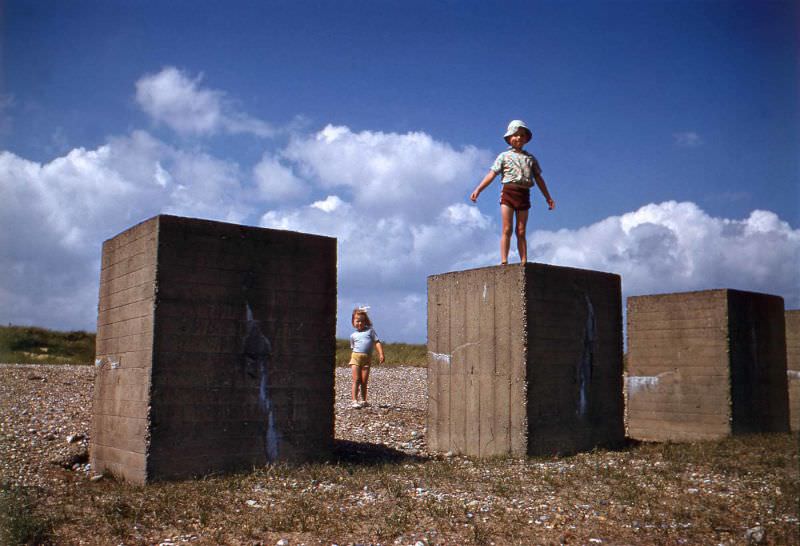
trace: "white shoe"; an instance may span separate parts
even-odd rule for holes
[[[353,401],[351,404],[351,408],[355,409],[359,409],[361,408],[361,404],[357,401]]]

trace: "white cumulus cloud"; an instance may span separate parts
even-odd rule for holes
[[[163,123],[178,133],[189,135],[209,135],[224,131],[230,133],[248,133],[263,137],[272,136],[275,131],[269,124],[237,110],[233,104],[222,91],[201,87],[202,75],[192,77],[184,71],[169,66],[154,74],[147,74],[137,81],[135,98],[142,109],[157,122]]]
[[[96,318],[97,288],[102,241],[149,217],[163,212],[231,221],[243,221],[249,209],[236,165],[204,155],[178,150],[163,143],[144,132],[137,131],[128,136],[111,138],[106,144],[92,150],[77,148],[47,163],[30,161],[9,152],[0,152],[0,260],[4,265],[4,274],[0,280],[0,320],[22,324],[34,324],[48,327],[93,329]]]
[[[346,189],[353,204],[363,210],[374,209],[385,215],[399,214],[405,218],[423,219],[438,215],[444,207],[463,200],[467,188],[474,184],[477,174],[485,171],[490,159],[487,153],[471,146],[459,150],[422,132],[402,134],[367,131],[355,132],[346,127],[329,125],[315,134],[296,136],[283,152],[284,157],[296,163],[302,176],[327,189]]]
[[[266,153],[253,170],[254,177],[260,198],[267,202],[276,203],[298,200],[309,195],[310,191],[309,185],[295,174],[290,166],[281,163],[279,159]]]
[[[349,333],[349,311],[356,305],[369,303],[371,316],[384,339],[422,342],[426,336],[426,277],[432,274],[494,264],[498,262],[499,214],[486,215],[467,201],[467,194],[489,163],[488,152],[469,147],[457,149],[424,133],[355,132],[345,126],[328,126],[317,132],[295,134],[285,148],[264,153],[254,165],[241,166],[208,153],[170,145],[141,130],[117,137],[94,149],[76,148],[46,163],[31,161],[9,152],[0,152],[0,258],[5,268],[0,280],[0,321],[64,328],[94,328],[101,242],[155,214],[170,213],[332,236],[338,239],[339,336]],[[713,217],[692,202],[666,202],[654,204],[577,229],[529,232],[529,258],[538,262],[620,273],[626,295],[718,288],[736,288],[782,295],[788,307],[800,307],[800,232],[770,211],[756,210],[743,219]],[[196,116],[186,131],[199,133],[224,129],[225,108],[221,97],[178,73],[175,104],[195,101],[194,111],[212,113],[211,117]]]
[[[345,204],[338,196],[332,195],[326,198],[325,200],[317,201],[311,204],[311,208],[316,208],[325,212],[332,212],[343,207]]]
[[[642,207],[636,211],[609,218],[578,230],[562,230],[554,232],[537,231],[529,238],[530,254],[547,263],[613,272],[622,275],[624,293],[633,295],[720,288],[733,288],[781,295],[785,298],[787,308],[800,306],[800,231],[768,211],[754,211],[743,220],[712,217],[693,203],[671,201]]]

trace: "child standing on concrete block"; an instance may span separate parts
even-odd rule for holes
[[[501,174],[502,189],[500,198],[502,227],[500,242],[501,265],[507,264],[512,230],[512,224],[516,212],[516,227],[517,245],[521,263],[526,263],[527,256],[526,228],[530,206],[530,188],[536,184],[547,202],[550,211],[556,206],[550,195],[545,182],[541,175],[541,169],[536,158],[522,148],[532,139],[532,134],[523,121],[514,119],[509,124],[504,137],[510,148],[498,155],[489,172],[471,194],[470,199],[475,202],[480,194],[494,179],[497,174]]]
[[[382,345],[372,325],[365,308],[355,308],[352,314],[351,320],[356,331],[351,334],[350,343],[352,352],[350,363],[352,374],[352,407],[357,409],[368,406],[367,397],[367,390],[371,361],[371,355],[373,347],[377,350],[379,362],[384,364],[384,354]],[[362,401],[358,402],[358,394],[360,390]]]

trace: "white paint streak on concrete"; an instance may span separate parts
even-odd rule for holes
[[[470,342],[461,345],[452,350],[450,354],[445,354],[428,351],[428,354],[432,357],[434,361],[450,365],[452,362],[453,355],[457,352],[467,347],[480,344],[480,342]]]
[[[436,363],[444,363],[451,367],[452,361],[457,351],[459,351],[467,347],[480,344],[480,342],[470,342],[461,345],[452,350],[450,354],[444,354],[436,353],[429,351],[429,353]]]
[[[626,378],[626,387],[629,395],[633,395],[642,390],[649,390],[658,385],[659,381],[659,376],[630,376]]]
[[[120,359],[117,357],[103,357],[95,359],[95,366],[100,367],[106,364],[109,364],[111,369],[118,369],[120,366]]]
[[[267,460],[271,462],[278,458],[281,435],[275,424],[274,412],[270,395],[270,389],[268,371],[268,364],[271,353],[271,345],[268,339],[261,331],[259,321],[255,320],[250,305],[246,302],[246,334],[243,341],[246,366],[255,367],[259,376],[259,405],[262,412],[267,418],[267,428],[265,436],[265,448]]]
[[[444,364],[450,365],[451,361],[451,354],[442,354],[429,351],[428,354],[432,357],[434,361],[441,363],[446,363]]]
[[[462,344],[455,348],[451,351],[451,355],[456,353],[458,351],[470,346],[478,345],[480,344],[479,340],[478,342],[470,342]]]
[[[789,379],[796,380],[800,380],[800,371],[791,370],[787,370],[787,375]]]
[[[657,387],[662,379],[668,376],[674,375],[674,372],[670,371],[668,372],[663,372],[655,376],[627,376],[625,379],[626,388],[628,396],[632,396],[641,391],[648,391]]]
[[[483,291],[483,300],[486,301],[488,288],[487,284],[484,284]]]
[[[594,344],[596,339],[596,325],[594,308],[588,294],[584,294],[587,307],[587,316],[584,335],[584,347],[581,359],[578,365],[577,373],[579,385],[579,397],[577,413],[581,417],[585,416],[588,406],[588,391],[592,376]]]

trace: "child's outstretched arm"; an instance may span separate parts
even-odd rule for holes
[[[480,194],[493,180],[497,174],[495,171],[490,170],[487,174],[474,190],[470,196],[470,199],[475,202]]]
[[[544,179],[539,173],[534,173],[534,177],[537,185],[540,191],[545,198],[547,202],[549,210],[554,209],[555,203],[551,197]]]
[[[380,364],[383,364],[385,360],[384,353],[382,345],[380,341],[375,342],[375,347],[378,354]]]

